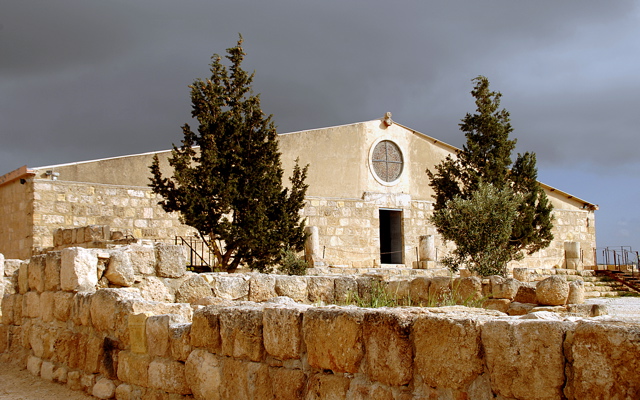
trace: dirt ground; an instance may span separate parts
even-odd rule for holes
[[[17,366],[9,363],[2,363],[0,366],[0,400],[80,400],[95,399],[94,397],[86,395],[85,393],[68,389],[67,386],[47,381],[33,375],[25,369],[21,369]]]

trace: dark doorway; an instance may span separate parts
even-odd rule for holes
[[[403,264],[403,251],[402,222],[402,211],[398,210],[388,210],[380,209],[379,211],[380,221],[380,242],[381,264]]]

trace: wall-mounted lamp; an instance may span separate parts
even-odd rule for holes
[[[51,180],[57,180],[57,179],[59,176],[60,175],[59,172],[55,172],[52,170],[47,170],[45,173],[45,174],[47,177],[51,177]]]

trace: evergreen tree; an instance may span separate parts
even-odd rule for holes
[[[471,93],[476,103],[476,114],[466,114],[459,125],[468,140],[455,158],[449,156],[435,167],[435,172],[427,171],[431,181],[430,186],[434,189],[436,202],[433,221],[440,232],[447,231],[444,221],[436,215],[451,205],[449,202],[457,199],[468,200],[475,196],[482,184],[488,184],[498,191],[509,191],[517,198],[516,213],[507,244],[509,256],[499,270],[505,272],[508,261],[521,259],[525,254],[531,254],[548,246],[553,238],[551,231],[553,227],[552,207],[537,180],[536,158],[534,153],[519,154],[512,166],[511,154],[517,142],[508,138],[512,130],[508,111],[500,108],[501,93],[489,91],[489,80],[481,75],[474,79],[475,86]],[[444,239],[452,241],[458,245],[464,238],[453,236]],[[470,219],[480,216],[469,215]],[[457,235],[465,235],[460,230]]]
[[[456,242],[456,248],[451,254],[443,258],[442,262],[451,269],[455,271],[462,264],[483,276],[494,275],[504,275],[506,263],[510,261],[512,256],[509,241],[517,218],[517,214],[520,197],[509,188],[499,189],[488,183],[480,182],[476,191],[467,198],[458,196],[447,202],[445,207],[435,212],[430,220],[438,227],[443,239]]]
[[[191,86],[192,114],[199,124],[196,134],[187,123],[182,128],[184,137],[180,147],[173,145],[172,154],[168,161],[173,170],[171,178],[162,177],[157,154],[150,168],[152,175],[150,187],[164,198],[159,203],[166,212],[179,212],[183,223],[196,229],[215,257],[218,270],[235,271],[242,263],[263,273],[279,262],[285,248],[302,251],[306,236],[299,212],[304,205],[304,198],[308,186],[305,182],[308,166],[301,168],[297,160],[290,181],[290,189],[282,186],[283,171],[278,148],[276,129],[270,117],[261,111],[259,95],[254,95],[251,89],[254,74],[249,74],[240,67],[245,55],[241,36],[236,46],[226,50],[229,68],[222,64],[220,55],[214,54],[210,65],[211,77],[206,80],[197,79]]]

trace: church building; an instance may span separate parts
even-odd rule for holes
[[[307,199],[303,212],[310,234],[307,252],[316,265],[372,268],[390,265],[432,269],[453,245],[444,243],[428,219],[434,208],[433,193],[426,170],[431,170],[449,154],[455,154],[457,148],[391,120],[389,113],[385,118],[339,126],[280,134],[279,145],[285,175],[292,172],[296,157],[302,166],[309,163]],[[167,240],[179,236],[193,235],[193,229],[180,224],[178,216],[164,212],[157,204],[158,199],[148,186],[153,153],[141,154],[33,168],[22,167],[0,177],[0,252],[7,258],[27,258],[52,247],[55,229],[94,225],[104,225],[138,239]],[[595,205],[555,188],[541,184],[554,208],[554,239],[549,247],[510,266],[527,266],[531,268],[580,268],[594,265],[595,237]],[[170,151],[159,152],[164,174],[172,174],[166,161]]]

